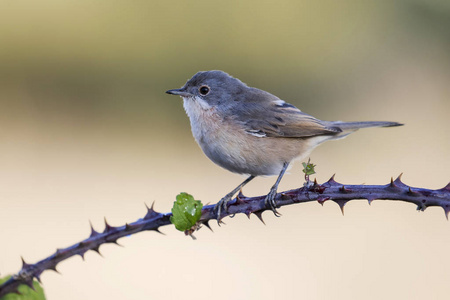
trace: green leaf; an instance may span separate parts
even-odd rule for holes
[[[187,193],[181,193],[176,196],[176,200],[171,211],[173,215],[170,218],[170,220],[175,226],[177,230],[184,231],[191,229],[197,222],[201,216],[201,212],[203,205],[200,200],[195,200],[193,196]]]
[[[0,300],[46,300],[45,295],[43,290],[39,283],[35,280],[33,280],[33,286],[35,290],[35,291],[26,285],[21,285],[18,287],[18,291],[22,294],[20,295],[13,293],[8,294],[2,297],[0,297]],[[0,278],[0,285],[7,281],[11,276],[7,276],[3,278]]]
[[[312,175],[316,173],[314,169],[315,166],[317,166],[313,164],[308,161],[308,163],[303,162],[302,164],[303,166],[303,170],[302,170],[307,176]]]

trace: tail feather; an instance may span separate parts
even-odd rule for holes
[[[327,123],[327,125],[341,131],[334,135],[328,137],[330,138],[323,140],[336,140],[341,139],[354,132],[361,128],[380,127],[387,127],[402,126],[403,124],[395,122],[379,121],[352,122],[332,121]]]
[[[335,122],[330,122],[332,127],[337,127],[341,129],[342,131],[351,130],[356,130],[360,128],[379,127],[387,127],[402,126],[403,124],[395,122],[379,121],[375,121],[355,122],[351,122],[333,121]]]

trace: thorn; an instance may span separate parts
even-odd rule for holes
[[[163,235],[167,235],[166,234],[160,231],[159,228],[154,228],[156,229],[151,229]]]
[[[236,204],[244,202],[243,201],[243,199],[241,199],[245,197],[242,192],[242,187],[236,197],[236,201],[235,202]]]
[[[406,186],[401,180],[401,178],[403,174],[402,172],[395,180],[394,183],[394,185],[402,187],[406,187]]]
[[[23,281],[23,283],[24,283],[30,288],[35,291],[36,291],[36,290],[33,284],[33,280],[31,277],[31,279]]]
[[[147,209],[147,212],[145,216],[144,215],[144,220],[147,220],[155,217],[159,215],[159,213],[157,213],[154,209],[154,202],[155,204],[154,200],[150,208],[149,208],[146,203],[145,205]]]
[[[450,191],[450,181],[446,186],[439,190],[446,191]]]
[[[35,276],[34,274],[34,279],[35,277],[37,281],[41,284],[42,284],[41,277],[40,279],[40,274],[36,274]]]
[[[130,224],[126,223],[125,228],[126,231],[132,231],[142,227],[143,226],[142,223],[140,223]]]
[[[338,204],[341,210],[343,217],[344,215],[344,207],[349,200],[332,200]]]
[[[448,217],[450,210],[449,204],[447,204],[444,206],[441,207],[445,210],[444,211],[447,221],[450,219]]]
[[[105,228],[103,232],[103,233],[107,233],[114,230],[116,228],[114,227],[109,225],[107,221],[106,217],[104,217]]]
[[[258,211],[254,212],[254,213],[264,225],[266,225],[262,217],[262,213],[265,211],[262,210]]]
[[[99,250],[100,245],[96,247],[91,249],[91,250],[97,252],[102,258],[103,256]]]
[[[340,187],[339,190],[341,193],[349,193],[352,191],[349,189],[344,187],[346,186],[342,185],[341,189]]]
[[[335,174],[333,174],[331,178],[325,183],[327,183],[331,186],[338,184],[335,180]]]
[[[202,223],[207,227],[207,228],[213,232],[214,232],[211,227],[209,223],[209,220]]]
[[[56,265],[55,266],[49,267],[46,269],[51,270],[57,273],[58,274],[62,274],[57,270]]]
[[[376,199],[374,198],[367,198],[369,206],[370,205],[372,204],[370,203],[374,202],[372,201]]]
[[[252,212],[249,210],[247,210],[244,212],[248,218],[249,220],[250,218],[250,216]]]
[[[26,268],[30,266],[30,264],[26,263],[23,257],[21,255],[22,265],[22,269]]]
[[[125,231],[129,231],[132,230],[132,226],[127,223],[125,225]]]
[[[100,234],[100,233],[96,231],[93,227],[92,222],[89,220],[91,231],[90,238],[93,237],[94,237]]]
[[[408,190],[407,194],[411,196],[420,196],[420,193],[412,191],[410,186],[409,188],[408,186]]]
[[[81,252],[83,253],[77,253],[81,258],[84,262],[85,261],[85,257],[84,256],[85,252]]]
[[[390,187],[395,188],[393,187],[397,187],[396,186],[394,182],[393,177],[391,177]]]
[[[330,200],[330,197],[319,197],[317,200],[317,202],[323,206],[325,202],[325,201]]]
[[[314,180],[314,185],[318,185],[317,179],[315,177]],[[333,174],[333,176],[334,176],[334,175]]]
[[[58,256],[62,254],[63,250],[64,249],[57,248],[56,251],[55,255]]]
[[[114,241],[113,242],[113,243],[120,247],[124,248],[124,246],[116,240]]]

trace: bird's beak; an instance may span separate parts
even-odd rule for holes
[[[190,93],[186,92],[184,88],[179,88],[181,89],[174,89],[166,91],[167,94],[176,95],[178,95],[182,97],[190,97],[194,96]]]

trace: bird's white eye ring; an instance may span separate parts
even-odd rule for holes
[[[199,89],[199,93],[204,96],[205,96],[210,92],[210,88],[206,85],[202,85]]]

